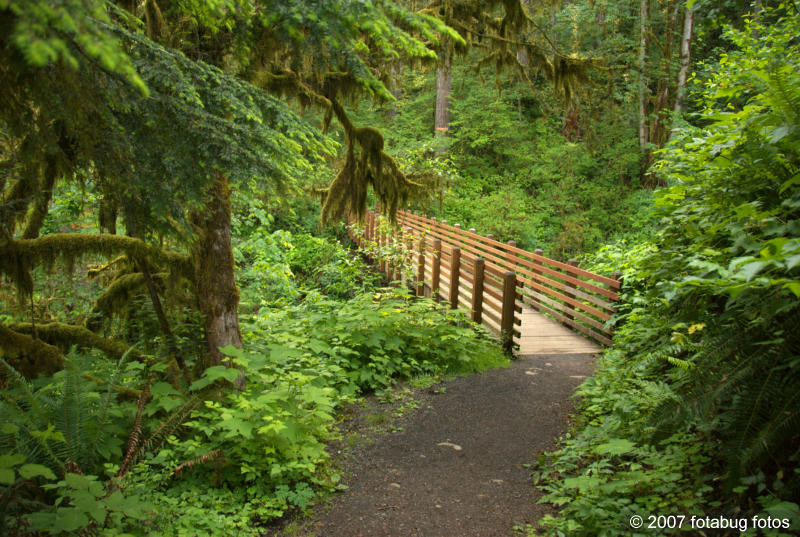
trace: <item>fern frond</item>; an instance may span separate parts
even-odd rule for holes
[[[114,388],[117,382],[118,378],[127,359],[134,347],[132,345],[122,356],[118,361],[108,381],[108,387],[104,398],[102,404],[99,421],[98,419],[95,433],[92,438],[91,444],[96,446],[104,427],[108,414],[108,410],[115,396]]]
[[[195,468],[195,466],[207,464],[208,462],[213,461],[221,460],[224,462],[225,458],[221,450],[217,449],[200,456],[184,462],[178,465],[172,472],[173,476],[178,476],[183,470]]]
[[[157,450],[169,436],[173,434],[189,417],[191,413],[208,395],[208,391],[204,390],[193,395],[167,417],[146,440],[141,441],[141,427],[131,433],[136,433],[135,441],[129,442],[129,447],[119,471],[117,477],[124,476],[145,452]]]
[[[120,465],[117,477],[125,475],[133,463],[134,454],[138,451],[141,440],[142,430],[142,416],[145,405],[150,396],[150,386],[154,377],[150,376],[137,401],[137,411],[131,431],[129,435],[124,457]]]

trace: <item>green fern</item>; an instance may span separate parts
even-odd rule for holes
[[[800,340],[796,328],[800,323],[800,307],[770,319],[743,320],[743,316],[724,318],[708,328],[705,341],[692,355],[691,362],[696,366],[690,369],[675,369],[673,385],[679,397],[676,401],[666,401],[657,407],[650,422],[655,424],[658,438],[665,437],[692,423],[720,443],[727,470],[727,484],[729,488],[737,485],[741,478],[759,469],[778,473],[797,455],[800,444],[800,392],[796,389],[800,378]],[[800,483],[793,482],[788,485],[797,489]]]

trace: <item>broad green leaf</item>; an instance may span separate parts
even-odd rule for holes
[[[626,439],[614,438],[616,439],[610,439],[609,442],[597,446],[596,451],[598,454],[613,455],[619,455],[631,452],[636,448],[636,444]]]
[[[37,464],[25,464],[19,468],[19,472],[22,477],[29,479],[40,476],[52,480],[56,479],[56,475],[52,471],[52,470],[45,466]]]

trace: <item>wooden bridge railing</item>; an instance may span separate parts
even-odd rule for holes
[[[462,307],[471,312],[472,320],[483,324],[502,338],[507,351],[511,351],[515,339],[520,337],[521,312],[526,305],[602,344],[611,345],[611,331],[604,324],[612,316],[620,285],[619,277],[606,277],[579,268],[575,259],[565,263],[545,257],[540,250],[530,252],[516,247],[514,241],[503,243],[477,234],[474,229],[464,230],[459,226],[403,211],[397,211],[397,227],[379,224],[379,217],[373,212],[367,213],[363,235],[353,237],[363,246],[369,244],[376,245],[380,269],[392,279],[402,279],[401,268],[415,267],[410,278],[416,294],[447,300],[452,308]],[[403,248],[391,248],[400,244]]]

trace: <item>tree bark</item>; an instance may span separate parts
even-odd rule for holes
[[[435,109],[435,138],[446,138],[449,130],[450,115],[449,106],[449,99],[451,90],[452,72],[451,58],[452,52],[446,45],[440,56],[440,65],[437,71],[437,85]],[[436,155],[440,156],[446,153],[446,144],[443,142],[436,147]]]
[[[640,0],[639,54],[638,56],[639,76],[639,93],[638,97],[639,123],[639,138],[640,150],[643,161],[643,171],[647,168],[648,141],[648,120],[647,99],[648,95],[647,86],[647,23],[649,15],[649,0]]]
[[[402,73],[402,65],[398,64],[395,64],[390,67],[390,83],[389,81],[390,90],[396,101],[392,103],[387,111],[387,118],[390,120],[394,119],[398,112],[396,103],[399,101],[402,96],[402,89],[400,81]]]
[[[209,193],[205,210],[192,213],[192,223],[198,235],[198,239],[191,250],[194,264],[196,292],[199,310],[204,317],[204,326],[208,349],[206,365],[230,364],[218,348],[230,345],[239,348],[243,345],[238,320],[239,293],[235,282],[234,261],[231,239],[231,212],[230,191],[227,176],[217,171]],[[245,381],[243,373],[234,384],[243,390]]]
[[[685,8],[684,18],[681,41],[680,60],[680,67],[678,75],[676,90],[676,97],[674,111],[680,114],[683,110],[683,103],[685,96],[687,79],[690,63],[690,55],[694,17],[694,8]]]

